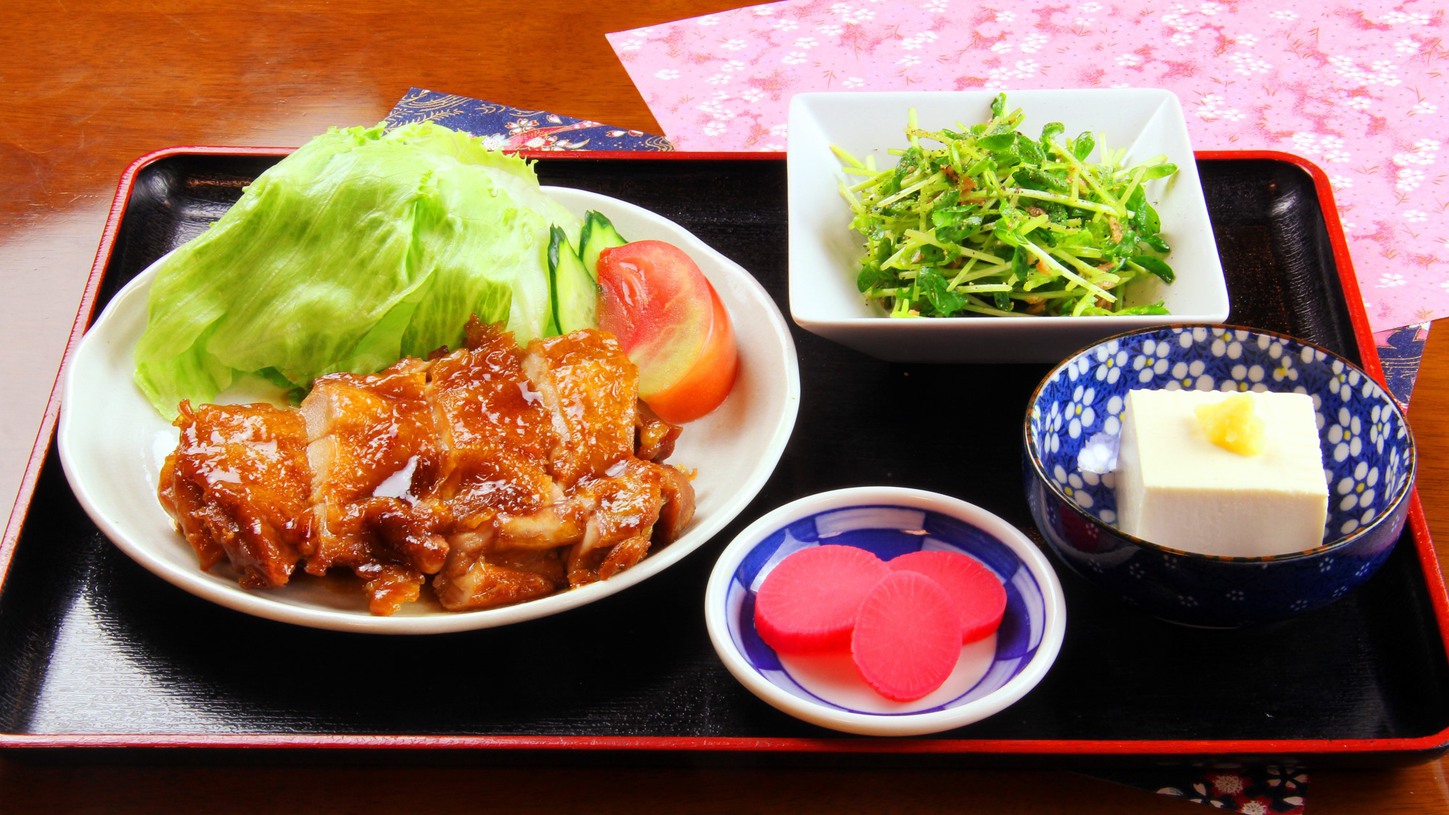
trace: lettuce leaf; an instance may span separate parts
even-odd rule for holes
[[[531,163],[484,147],[478,139],[430,122],[388,130],[382,127],[335,129],[315,138],[257,177],[222,219],[160,261],[149,296],[147,326],[134,352],[135,381],[162,416],[175,417],[180,400],[211,401],[245,376],[260,376],[286,389],[306,389],[317,376],[337,371],[373,373],[406,356],[423,356],[440,347],[457,347],[469,316],[505,324],[521,344],[551,332],[547,255],[550,225],[558,225],[577,237],[581,220],[541,191]]]

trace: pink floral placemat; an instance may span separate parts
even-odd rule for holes
[[[982,2],[955,0],[788,0],[607,35],[609,41],[676,149],[696,151],[783,150],[789,97],[804,90],[918,90],[1062,88],[1102,86],[1163,87],[1179,95],[1197,149],[1272,149],[1300,155],[1321,166],[1331,179],[1372,328],[1379,333],[1449,315],[1449,83],[1446,8],[1441,2],[1366,0],[1195,1],[1125,0]]]

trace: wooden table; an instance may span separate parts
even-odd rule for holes
[[[0,270],[6,295],[0,303],[0,352],[8,397],[0,405],[0,501],[14,496],[49,394],[119,173],[138,155],[177,144],[294,146],[330,126],[376,123],[411,85],[658,132],[659,128],[606,41],[603,34],[735,7],[731,0],[462,3],[216,0],[200,3],[172,0],[8,1],[0,9]],[[1065,771],[861,771],[621,767],[513,769],[313,766],[292,761],[270,765],[126,766],[99,761],[56,764],[0,757],[0,811],[210,812],[427,810],[779,812],[922,812],[945,811],[1204,812],[1202,806]],[[1397,771],[1315,771],[1308,795],[1314,815],[1363,811],[1436,813],[1449,811],[1448,760]],[[1411,412],[1421,451],[1419,487],[1433,530],[1449,530],[1449,333],[1448,325],[1433,330]]]

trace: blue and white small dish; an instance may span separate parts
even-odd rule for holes
[[[1051,370],[1031,398],[1024,426],[1026,491],[1033,518],[1048,544],[1073,570],[1131,605],[1166,620],[1203,627],[1232,627],[1283,620],[1334,602],[1368,580],[1387,558],[1403,530],[1416,469],[1415,445],[1408,422],[1392,396],[1364,370],[1328,350],[1283,334],[1232,326],[1170,326],[1120,334],[1083,350]],[[1113,467],[1127,392],[1136,389],[1299,392],[1314,398],[1329,499],[1323,544],[1300,552],[1260,557],[1229,557],[1176,550],[1128,535],[1117,528]]]
[[[819,726],[855,734],[889,736],[923,735],[965,726],[997,713],[1023,697],[1044,677],[1060,650],[1065,628],[1065,605],[1060,585],[1047,557],[1016,527],[970,503],[939,494],[906,488],[860,486],[804,497],[770,512],[741,532],[720,556],[711,575],[704,603],[708,633],[724,666],[752,693],[783,712]],[[1002,624],[994,636],[964,646],[955,671],[940,689],[915,702],[897,703],[878,695],[854,672],[848,653],[819,656],[779,655],[762,642],[754,626],[754,592],[774,565],[799,549],[826,544],[848,545],[870,550],[885,560],[904,553],[926,549],[957,551],[975,558],[1002,578],[1008,600]]]

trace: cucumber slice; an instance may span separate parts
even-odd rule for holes
[[[597,258],[604,249],[622,245],[628,242],[617,230],[609,219],[599,212],[590,211],[585,214],[584,222],[580,232],[580,249],[579,254],[586,269],[593,279],[597,280]]]
[[[548,251],[548,263],[552,304],[552,321],[557,334],[564,334],[583,328],[591,328],[597,326],[597,308],[599,293],[596,283],[562,228],[553,225],[550,230],[550,241]]]

